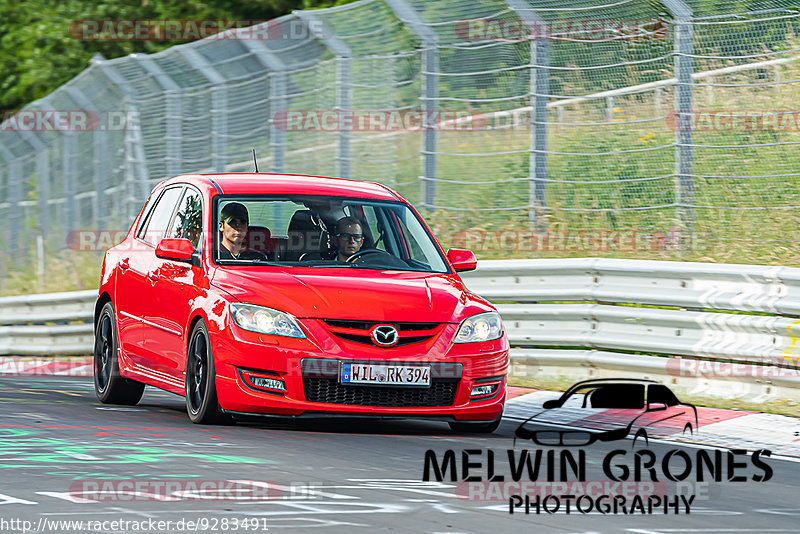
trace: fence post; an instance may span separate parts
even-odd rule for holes
[[[48,235],[49,215],[50,177],[50,157],[49,148],[43,147],[37,154],[36,159],[38,218],[38,223],[41,234],[45,239]]]
[[[285,166],[285,130],[277,127],[275,118],[286,111],[286,93],[287,77],[285,64],[260,40],[244,39],[238,41],[253,54],[254,58],[270,70],[269,79],[270,84],[268,105],[269,109],[268,114],[270,127],[269,136],[271,159],[271,171],[277,173],[283,173]]]
[[[531,118],[529,167],[530,187],[530,200],[529,223],[531,227],[541,231],[546,230],[545,210],[547,206],[546,197],[547,162],[547,132],[548,120],[547,101],[549,93],[549,50],[547,22],[533,10],[525,0],[505,0],[505,2],[525,24],[530,40],[530,96]]]
[[[126,116],[125,141],[125,173],[127,185],[125,192],[126,197],[121,204],[128,213],[118,214],[124,224],[136,215],[135,211],[150,193],[149,179],[139,124],[139,118],[138,109],[135,103],[138,93],[131,83],[113,67],[113,63],[106,60],[97,53],[92,60],[92,64],[97,66],[100,70],[125,96],[122,103]],[[134,61],[128,58],[119,61]],[[140,197],[140,192],[145,196]]]
[[[437,172],[437,152],[438,130],[437,122],[439,91],[438,87],[439,63],[438,36],[430,27],[425,24],[417,11],[404,0],[384,0],[400,20],[411,26],[412,31],[421,39],[424,48],[422,58],[421,70],[423,77],[423,91],[421,96],[423,117],[423,159],[422,198],[421,207],[431,211],[435,211],[435,204]]]
[[[47,146],[38,136],[31,132],[25,131],[18,131],[19,135],[31,146],[36,153],[35,171],[37,178],[36,184],[37,210],[37,223],[39,230],[43,237],[47,237],[47,226],[49,223],[49,208],[48,204],[49,194],[49,150]]]
[[[211,125],[211,146],[212,166],[215,172],[225,172],[227,163],[227,137],[228,101],[226,84],[227,80],[198,52],[190,46],[175,47],[178,52],[212,84]]]
[[[74,133],[66,132],[62,136],[62,169],[64,181],[63,186],[63,190],[65,205],[63,226],[65,236],[75,229],[75,221],[77,220],[76,193],[76,177],[77,173],[75,160],[78,150],[77,143],[77,139]]]
[[[693,131],[693,87],[692,76],[694,68],[693,59],[693,12],[682,0],[664,0],[663,2],[675,19],[674,44],[674,67],[677,80],[675,103],[675,110],[677,118],[676,145],[675,153],[676,161],[675,196],[682,243],[688,243],[693,235]]]
[[[181,121],[181,87],[151,58],[144,54],[134,54],[133,56],[136,60],[154,79],[164,90],[166,109],[166,169],[169,176],[174,176],[184,172],[183,166],[181,142],[182,138]]]
[[[127,115],[125,140],[126,152],[126,180],[128,184],[127,220],[131,220],[136,216],[138,207],[145,201],[150,192],[147,168],[139,120],[140,118],[137,106],[131,100],[126,98],[124,107]]]
[[[106,215],[104,194],[105,190],[107,147],[107,125],[98,123],[92,132],[93,140],[94,181],[95,193],[92,204],[93,214],[93,221],[97,229],[104,229]],[[68,86],[64,89],[74,101],[85,110],[94,112],[99,120],[99,113],[96,106],[77,88]]]
[[[7,190],[9,206],[8,218],[9,238],[9,248],[8,252],[13,256],[19,253],[20,244],[19,235],[19,224],[22,216],[20,203],[21,197],[21,189],[22,171],[19,159],[15,157],[13,153],[0,143],[0,154],[6,161],[10,170],[7,181]]]
[[[339,114],[338,142],[336,159],[337,165],[337,177],[350,177],[351,172],[350,131],[342,126],[342,119],[343,113],[350,110],[351,106],[352,79],[351,64],[351,49],[342,39],[337,36],[327,24],[313,13],[305,11],[294,11],[293,14],[303,21],[310,33],[318,39],[336,55],[336,110]]]

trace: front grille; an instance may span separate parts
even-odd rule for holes
[[[335,378],[303,378],[306,401],[315,402],[362,406],[393,407],[426,407],[451,406],[454,402],[459,379],[455,378],[448,378],[432,379],[430,388],[393,387],[381,386],[347,385],[342,384]]]
[[[396,327],[398,331],[429,330],[436,328],[440,323],[418,322],[399,322],[355,321],[345,320],[325,319],[324,322],[330,326],[352,329],[364,330],[368,330],[372,327],[378,324],[391,324]]]
[[[363,335],[333,332],[337,336],[341,338],[363,344],[374,345],[372,338],[368,335]],[[432,336],[410,336],[406,337],[400,337],[397,343],[392,347],[407,345],[424,341],[430,338]]]
[[[369,333],[372,327],[379,324],[392,324],[400,333],[398,342],[395,346],[399,346],[422,342],[435,336],[441,323],[419,322],[385,322],[326,319],[324,321],[332,334],[346,340],[369,345],[375,345]]]

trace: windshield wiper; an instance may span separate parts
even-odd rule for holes
[[[218,263],[226,265],[256,265],[279,266],[286,266],[282,263],[273,262],[256,258],[255,259],[245,260],[217,259]]]

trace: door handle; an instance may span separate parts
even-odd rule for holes
[[[124,271],[128,269],[129,269],[129,262],[128,258],[124,258],[119,262],[118,267],[119,265],[120,270]]]

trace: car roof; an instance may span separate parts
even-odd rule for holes
[[[591,379],[574,383],[564,392],[567,393],[573,391],[578,388],[586,386],[599,385],[613,385],[630,384],[653,385],[662,385],[657,381],[648,379],[628,378],[608,378],[604,379]]]
[[[221,194],[239,195],[256,194],[273,194],[282,195],[295,194],[366,198],[378,200],[389,200],[396,201],[400,199],[391,190],[377,183],[338,178],[290,174],[266,173],[215,173],[213,174],[198,174],[180,175],[165,181],[163,185],[181,182],[212,182]]]

